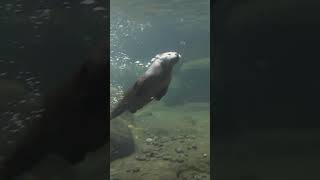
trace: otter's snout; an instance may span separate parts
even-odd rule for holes
[[[166,53],[162,53],[155,56],[156,57],[151,60],[152,62],[157,59],[157,60],[161,60],[160,61],[168,63],[173,65],[178,62],[181,58],[182,57],[179,53],[175,52],[164,52]]]
[[[177,55],[180,60],[182,56],[178,53],[175,54]]]
[[[177,61],[179,61],[181,58],[182,57],[179,53],[175,52],[176,60]]]
[[[174,51],[174,55],[179,59],[181,58],[181,55],[179,53],[175,52]]]
[[[177,57],[178,61],[181,57],[182,56],[178,53],[176,52],[171,52],[176,59]],[[170,52],[168,55],[170,56]]]
[[[179,53],[175,52],[171,52],[171,62],[174,64],[176,64],[179,60],[180,62],[181,56]],[[169,55],[170,57],[170,54]]]

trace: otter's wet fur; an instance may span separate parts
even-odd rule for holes
[[[112,111],[110,117],[110,121],[126,111],[131,111],[129,112],[134,113],[143,107],[154,99],[159,101],[167,92],[170,83],[172,78],[172,70],[174,66],[180,59],[181,55],[175,52],[166,52],[157,55],[150,61],[154,61],[153,62],[147,71],[140,77],[136,81],[132,88],[127,91],[122,99]]]

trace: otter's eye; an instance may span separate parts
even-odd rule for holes
[[[169,53],[168,55],[170,56],[172,54]]]

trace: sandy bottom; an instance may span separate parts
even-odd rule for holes
[[[110,166],[110,172],[112,180],[192,180],[210,180],[210,106],[206,103],[195,103],[168,107],[158,101],[149,105],[141,111],[137,112],[134,116],[134,120],[128,123],[128,127],[130,127],[134,136],[136,152],[129,156],[112,162]]]
[[[166,106],[160,102],[156,102],[149,105],[142,110],[131,116],[131,121],[126,122],[134,137],[135,145],[135,152],[131,155],[127,157],[113,161],[110,165],[110,172],[111,176],[108,178],[108,171],[105,167],[109,161],[106,155],[109,150],[105,147],[96,152],[90,153],[85,161],[75,166],[71,166],[59,158],[49,157],[42,162],[33,169],[16,180],[65,180],[104,180],[109,179],[116,180],[210,180],[210,109],[209,104],[203,103],[196,103],[177,106]]]

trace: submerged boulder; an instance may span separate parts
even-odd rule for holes
[[[210,71],[210,58],[199,58],[201,59],[196,59],[185,63],[185,64],[182,65],[181,69],[180,69],[183,74],[190,73],[192,73],[189,71],[199,71],[203,73]]]
[[[134,148],[134,143],[132,134],[126,122],[130,121],[130,119],[134,117],[129,113],[124,113],[124,114],[118,117],[112,121],[110,121],[110,161],[112,161],[129,155],[134,152],[135,146]],[[113,85],[114,84],[110,84],[110,111],[111,111],[122,97],[123,96],[123,92],[122,87]]]
[[[179,70],[174,77],[171,84],[169,88],[168,94],[165,96],[164,100],[168,105],[183,104],[187,102],[202,102],[210,100],[210,58],[200,58],[198,59],[191,60],[182,64]]]
[[[135,149],[135,147],[133,137],[131,132],[124,120],[120,117],[110,122],[110,161],[113,161],[119,158],[121,158],[129,155],[133,153]]]

